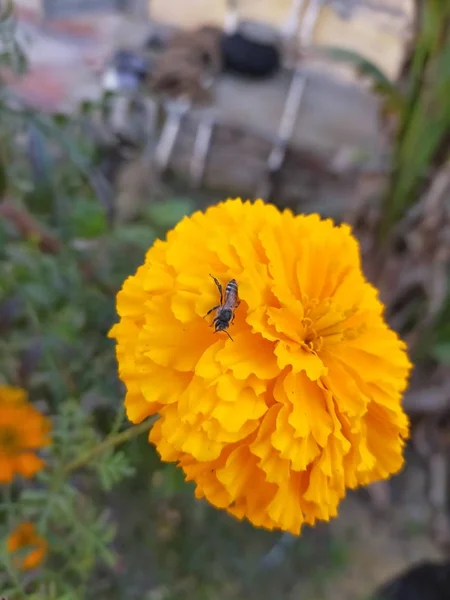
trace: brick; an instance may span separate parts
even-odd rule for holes
[[[17,78],[12,72],[1,69],[0,74],[3,82],[7,84],[10,89],[28,105],[34,108],[47,111],[54,111],[60,109],[62,105],[68,97],[68,85],[64,79],[63,74],[51,69],[49,66],[39,66],[29,72],[25,75]]]
[[[15,16],[19,22],[22,22],[27,24],[38,25],[42,22],[42,17],[40,11],[34,9],[30,7],[22,6],[16,6],[14,10]]]
[[[50,34],[66,35],[72,37],[89,39],[90,40],[97,40],[100,34],[99,29],[95,24],[84,21],[66,18],[68,19],[57,19],[46,21],[42,27],[42,31]]]

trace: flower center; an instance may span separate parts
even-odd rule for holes
[[[16,430],[14,428],[7,426],[0,426],[0,448],[3,454],[12,455],[16,453],[19,447],[19,437]]]
[[[322,349],[324,341],[323,336],[319,335],[313,326],[313,322],[309,318],[305,318],[301,321],[305,331],[304,343],[308,349],[312,352],[318,352]]]
[[[355,305],[349,309],[345,310],[338,306],[329,299],[321,300],[303,298],[304,316],[302,323],[304,334],[303,342],[304,346],[312,352],[317,353],[323,349],[324,345],[328,345],[340,342],[357,337],[365,326],[360,326],[356,327],[351,323],[351,319],[358,309]]]

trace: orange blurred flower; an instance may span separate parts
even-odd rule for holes
[[[296,216],[259,201],[254,203],[230,200],[184,219],[148,251],[144,264],[125,282],[116,302],[120,321],[109,334],[117,340],[118,373],[127,386],[126,405],[128,418],[136,424],[155,412],[161,415],[149,435],[164,461],[175,461],[196,485],[196,495],[258,526],[299,534],[302,524],[333,518],[347,489],[388,477],[402,467],[404,439],[408,436],[408,421],[400,402],[411,367],[404,344],[383,320],[383,306],[375,289],[366,281],[361,268],[359,247],[348,226],[335,226],[331,220],[321,220],[318,215]],[[208,327],[203,315],[220,302],[219,291],[209,274],[216,276],[224,288],[230,280],[236,279],[241,301],[229,330],[233,339]]]
[[[7,549],[10,554],[25,548],[30,548],[23,557],[15,559],[14,563],[16,567],[22,570],[28,570],[33,569],[40,565],[47,553],[47,544],[46,540],[37,534],[34,524],[30,522],[24,522],[20,524],[8,538],[7,543]]]
[[[19,388],[0,385],[0,483],[10,483],[16,473],[28,478],[44,467],[44,463],[34,451],[49,444],[50,421],[40,413],[27,401],[26,392]]]

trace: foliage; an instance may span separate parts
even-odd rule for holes
[[[450,297],[448,297],[439,315],[439,318],[433,332],[433,339],[430,344],[431,354],[433,358],[443,365],[448,366],[450,365]]]
[[[138,219],[129,223],[114,223],[112,207],[113,190],[100,169],[103,156],[87,133],[89,120],[87,106],[75,116],[39,114],[20,105],[3,84],[0,89],[0,202],[12,202],[22,216],[32,216],[36,231],[25,236],[19,222],[0,218],[0,380],[26,388],[34,404],[53,418],[53,442],[45,455],[48,467],[29,483],[17,481],[0,489],[0,592],[10,600],[30,598],[64,600],[146,598],[156,600],[194,597],[200,599],[293,597],[294,584],[303,577],[322,585],[349,560],[345,546],[331,542],[328,530],[306,531],[300,539],[252,529],[194,499],[191,486],[186,485],[176,467],[162,465],[155,451],[142,439],[130,440],[122,409],[123,389],[117,378],[113,343],[105,337],[115,318],[114,297],[124,278],[135,270],[150,244],[201,202],[171,194],[158,203],[150,196]],[[366,61],[359,63],[364,74],[374,78],[390,109],[400,118],[388,215],[394,221],[416,197],[415,192],[434,164],[448,117],[448,50],[444,43],[448,24],[445,3],[430,2],[424,31],[416,48],[409,86],[398,90]],[[50,545],[47,560],[36,573],[18,572],[5,548],[6,537],[16,524],[31,519]],[[1,61],[19,73],[27,66],[14,34],[13,15],[5,13],[0,34],[2,41]],[[433,357],[448,362],[450,306],[447,302],[434,335]],[[51,248],[43,252],[42,235],[49,237]]]
[[[0,66],[6,67],[18,74],[25,72],[27,63],[27,59],[16,34],[16,26],[14,12],[13,0],[6,0],[0,4]]]
[[[448,136],[450,125],[450,3],[437,0],[427,0],[416,4],[419,13],[417,33],[412,46],[412,53],[399,85],[394,84],[372,63],[353,51],[336,48],[321,48],[320,52],[332,59],[352,64],[360,75],[369,79],[374,90],[382,97],[384,104],[383,115],[396,121],[390,182],[384,202],[382,224],[382,235],[386,236],[389,230],[417,200],[419,194],[430,181],[436,169],[449,159]]]
[[[385,200],[384,211],[384,227],[398,220],[412,203],[437,167],[448,159],[448,134],[450,123],[450,4],[436,0],[429,0],[421,5],[421,22],[411,59],[410,67],[404,80],[404,88],[405,106],[399,113],[398,133],[394,150],[394,159],[390,190]]]
[[[44,566],[40,571],[38,577],[25,584],[5,547],[6,539],[3,535],[0,562],[6,569],[0,577],[0,585],[3,592],[11,598],[25,596],[25,591],[34,591],[42,598],[82,598],[86,596],[86,588],[91,579],[93,571],[100,561],[111,567],[115,565],[117,558],[110,545],[115,536],[115,527],[108,511],[101,507],[86,486],[75,485],[67,468],[74,459],[98,446],[98,435],[90,422],[90,418],[75,400],[68,400],[61,405],[54,419],[53,439],[46,457],[49,467],[37,476],[32,485],[24,487],[13,485],[2,494],[2,516],[11,532],[12,525],[28,520],[35,523],[42,536],[47,540],[50,549]],[[91,463],[93,473],[102,490],[109,490],[112,484],[133,473],[124,453],[111,451],[102,453],[100,460]]]

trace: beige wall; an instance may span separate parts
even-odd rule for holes
[[[169,21],[174,24],[179,24],[185,27],[193,27],[201,23],[207,22],[222,25],[226,10],[226,0],[150,0],[152,16],[159,20]],[[292,0],[240,0],[240,14],[246,18],[256,19],[280,25],[288,13]]]

